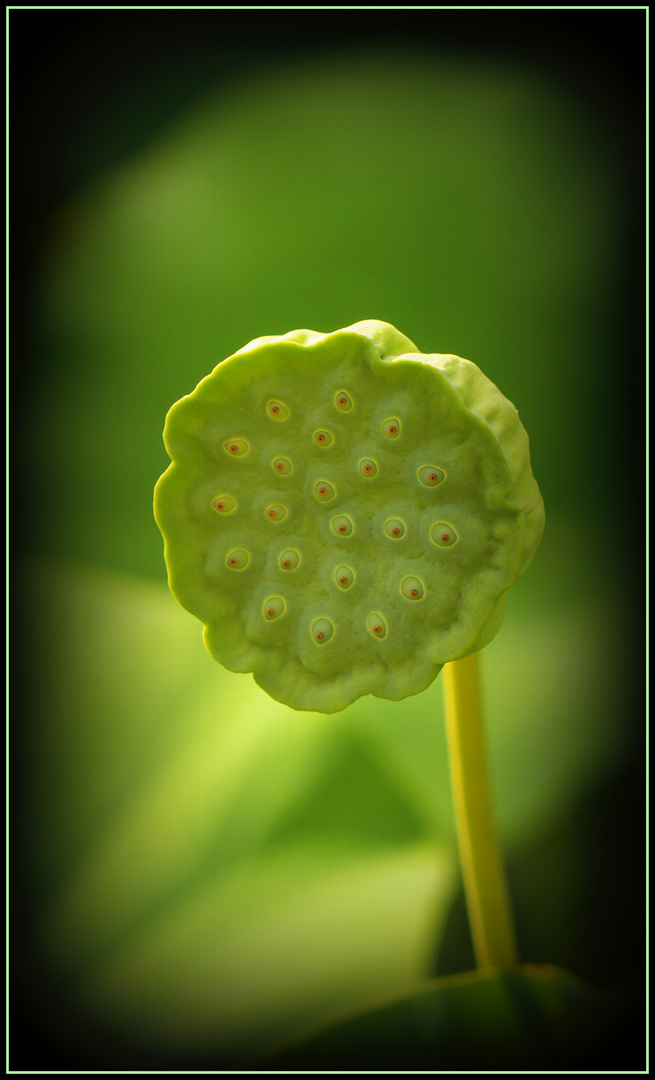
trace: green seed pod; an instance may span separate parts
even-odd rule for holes
[[[370,320],[327,335],[304,330],[255,340],[222,363],[168,413],[164,437],[172,462],[155,489],[155,517],[164,536],[170,587],[180,603],[205,623],[204,639],[210,653],[231,671],[250,671],[270,696],[295,708],[335,713],[365,693],[396,700],[426,689],[446,662],[474,653],[488,643],[501,625],[507,589],[532,561],[544,527],[543,503],[530,466],[528,439],[514,407],[473,363],[452,355],[424,354],[390,324]]]

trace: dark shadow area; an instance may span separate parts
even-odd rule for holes
[[[613,1029],[609,1026],[602,1046],[587,1067],[597,1069],[639,1070],[645,1068],[646,1040],[646,809],[643,734],[639,753],[605,785],[591,792],[578,811],[562,820],[558,828],[506,864],[521,962],[557,965],[603,993],[616,1008]],[[452,909],[435,962],[434,976],[446,976],[475,967],[464,896],[461,891]]]

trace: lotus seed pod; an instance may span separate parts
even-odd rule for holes
[[[446,663],[477,651],[490,641],[502,622],[507,590],[532,561],[544,527],[544,506],[530,467],[528,439],[514,407],[475,364],[453,355],[421,354],[412,342],[389,324],[370,320],[327,335],[305,330],[256,339],[224,361],[168,413],[163,439],[172,462],[155,487],[155,516],[164,537],[170,587],[181,604],[205,623],[204,640],[211,655],[231,671],[252,672],[257,683],[274,698],[296,709],[337,712],[365,693],[397,700],[426,689]]]

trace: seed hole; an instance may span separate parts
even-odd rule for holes
[[[352,399],[348,393],[344,391],[339,391],[335,396],[335,404],[339,411],[344,412],[350,411],[352,409],[353,405]]]
[[[405,526],[402,520],[393,518],[386,521],[384,527],[386,533],[390,538],[399,539],[403,537],[405,533]]]
[[[458,541],[458,536],[455,530],[448,524],[444,522],[440,522],[433,525],[430,531],[431,540],[437,545],[443,547],[449,547],[454,545]]]
[[[377,474],[378,470],[377,463],[371,459],[363,459],[359,465],[359,470],[362,476],[366,478],[372,478]]]
[[[281,504],[273,504],[266,509],[266,515],[269,520],[276,522],[282,521],[287,515],[287,510],[285,506]]]
[[[293,467],[291,461],[285,457],[277,457],[272,463],[273,470],[279,475],[287,475],[291,473]]]
[[[237,504],[235,499],[230,495],[224,494],[216,497],[212,502],[213,507],[219,514],[228,514],[233,512],[236,508]]]
[[[367,628],[374,638],[382,641],[387,635],[387,626],[386,621],[380,613],[372,612],[367,617]]]
[[[398,418],[389,418],[382,423],[382,432],[387,438],[394,439],[400,435],[400,422]]]
[[[331,529],[339,536],[348,536],[352,534],[354,528],[352,520],[347,515],[339,515],[341,516],[334,517],[331,522]]]
[[[403,596],[409,600],[419,600],[423,598],[425,591],[423,583],[419,578],[412,576],[406,576],[401,583],[400,590]]]
[[[270,417],[279,421],[288,419],[290,414],[287,406],[281,402],[276,400],[272,400],[268,403],[267,410]]]
[[[317,445],[324,448],[332,444],[333,438],[330,432],[324,430],[320,430],[314,433],[314,440]]]
[[[440,484],[445,479],[445,474],[442,470],[435,466],[423,466],[418,471],[418,478],[421,484],[427,487],[434,487]]]
[[[264,617],[267,621],[271,621],[280,617],[286,609],[286,602],[281,596],[271,596],[264,602],[263,609],[263,613]]]
[[[244,569],[249,564],[250,556],[248,552],[244,549],[234,549],[229,552],[226,558],[226,564],[228,568],[238,570]]]
[[[321,502],[327,502],[332,500],[335,496],[336,492],[334,487],[328,481],[320,481],[315,484],[314,491],[315,497]]]
[[[322,617],[315,620],[312,624],[311,630],[313,639],[319,644],[324,644],[331,639],[334,633],[334,626],[330,619]]]
[[[354,573],[349,567],[341,565],[335,571],[335,580],[337,584],[341,589],[346,590],[354,583]]]
[[[287,549],[279,555],[279,564],[281,569],[289,571],[294,570],[300,565],[300,555],[298,551],[294,549]]]
[[[249,449],[249,445],[246,440],[239,438],[235,438],[229,440],[224,443],[224,449],[231,457],[239,457],[245,455]]]

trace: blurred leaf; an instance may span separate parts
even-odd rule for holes
[[[174,1051],[210,1049],[214,1054],[244,1054],[330,1012],[403,986],[425,973],[457,886],[456,853],[421,825],[403,776],[398,783],[391,763],[380,769],[334,717],[293,712],[268,698],[248,676],[230,674],[210,660],[202,645],[199,623],[181,610],[164,587],[104,573],[43,565],[26,570],[23,594],[27,627],[38,625],[43,648],[23,734],[31,752],[22,799],[26,808],[21,838],[39,903],[38,941],[49,968],[84,1012],[138,1043]]]
[[[241,1055],[341,1009],[402,988],[428,973],[459,884],[439,681],[424,694],[394,704],[366,697],[336,717],[294,712],[268,698],[248,676],[230,674],[212,661],[202,646],[200,624],[176,604],[165,587],[121,575],[53,564],[28,564],[24,569],[22,602],[26,629],[35,645],[23,739],[30,749],[23,799],[26,808],[22,838],[41,912],[38,935],[44,955],[71,995],[97,1018],[146,1045]],[[484,659],[490,687],[489,728],[500,815],[506,837],[514,845],[527,845],[577,802],[580,790],[611,768],[619,744],[608,715],[583,711],[587,680],[577,681],[580,664],[603,664],[603,625],[594,611],[524,619],[520,609]],[[567,655],[577,658],[566,676]]]
[[[555,968],[527,965],[513,973],[475,972],[422,983],[388,1001],[380,1002],[328,1026],[299,1036],[284,1047],[253,1062],[271,1070],[316,1071],[422,1070],[429,1071],[559,1070],[583,1067],[590,1054],[600,1051],[612,1028],[613,1017],[609,1004],[566,972]]]
[[[241,1058],[323,1017],[412,983],[425,967],[427,953],[447,909],[455,879],[452,854],[435,847],[390,848],[387,852],[344,855],[335,845],[313,844],[285,848],[240,864],[226,873],[220,871],[179,895],[171,909],[153,918],[81,977],[75,989],[88,1009],[138,1044],[183,1053],[214,1055],[220,1060]],[[69,925],[66,941],[75,936]]]

